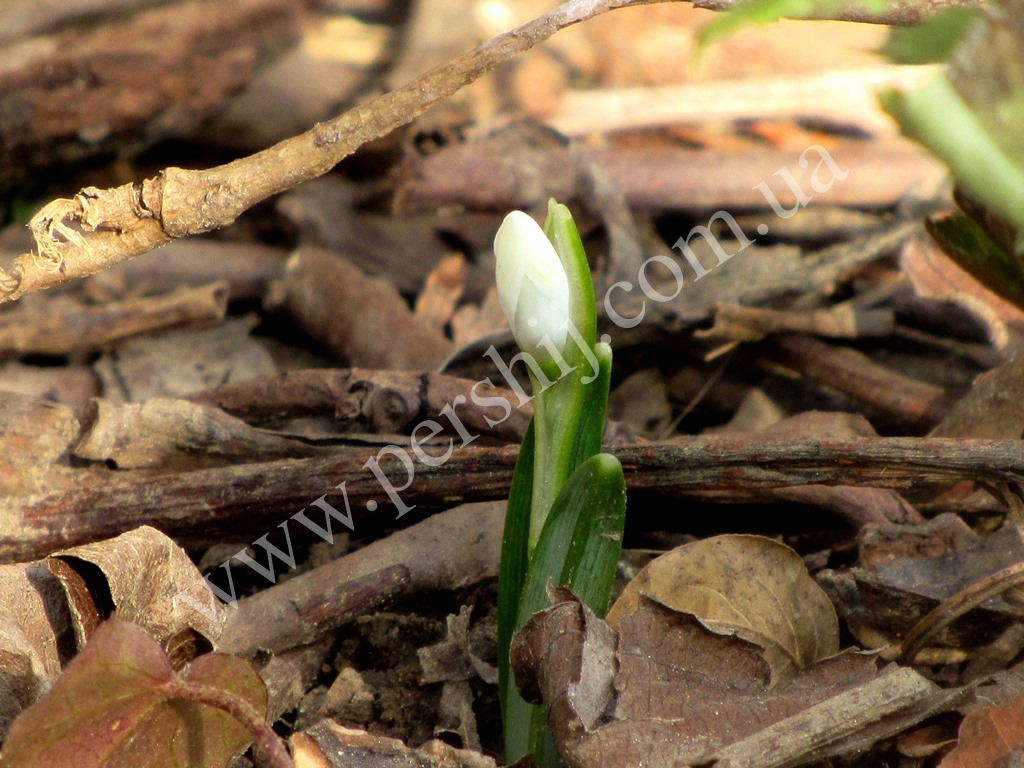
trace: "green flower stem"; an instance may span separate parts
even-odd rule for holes
[[[891,91],[881,94],[883,107],[899,121],[904,134],[919,141],[929,148],[948,165],[957,181],[973,196],[1016,225],[1019,229],[1024,230],[1024,171],[1006,155],[985,129],[980,120],[954,89],[944,74],[939,76],[917,91],[907,94]]]
[[[574,440],[580,415],[582,400],[577,372],[574,371],[545,390],[531,373],[534,394],[535,451],[528,552],[532,556],[545,522],[555,500],[570,475]]]

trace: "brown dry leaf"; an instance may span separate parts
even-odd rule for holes
[[[105,617],[105,611],[114,609],[120,618],[138,625],[170,650],[176,663],[196,657],[198,648],[207,649],[215,644],[221,633],[224,615],[213,605],[210,615],[202,614],[184,604],[183,597],[188,597],[204,606],[212,602],[201,574],[183,549],[163,533],[146,526],[107,540],[56,552],[45,561],[47,565],[63,584],[71,606],[78,643],[82,645]]]
[[[18,713],[34,702],[45,692],[60,673],[62,653],[68,652],[71,625],[59,583],[41,563],[0,565],[0,675],[0,740]]]
[[[351,768],[355,766],[387,765],[414,768],[496,768],[495,760],[476,751],[457,749],[439,740],[432,740],[416,749],[409,748],[397,739],[374,735],[361,730],[347,728],[331,721],[324,720],[310,728],[292,735],[290,743],[296,768]]]
[[[761,647],[771,670],[772,684],[784,682],[800,670],[839,652],[838,619],[829,598],[809,575],[800,556],[790,548],[772,539],[748,535],[724,535],[694,542],[671,551],[651,562],[629,583],[609,612],[608,623],[615,629],[628,616],[639,609],[643,595],[671,609],[692,614],[710,631],[742,638]]]
[[[452,317],[456,304],[462,295],[469,269],[464,256],[458,252],[443,257],[427,278],[424,287],[415,304],[415,315],[431,323],[443,334],[446,325]]]
[[[960,726],[958,746],[940,763],[939,768],[998,768],[1015,764],[1014,755],[1019,755],[1024,746],[1024,695],[1003,705],[969,713]]]
[[[629,376],[619,384],[611,394],[608,401],[608,418],[630,425],[637,435],[647,438],[657,438],[662,436],[672,419],[672,410],[669,402],[664,377],[656,368],[646,368]]]
[[[102,381],[104,397],[114,401],[137,402],[153,397],[182,397],[219,385],[277,373],[277,368],[265,347],[249,334],[259,321],[254,315],[230,320],[210,330],[174,332],[130,341],[119,345],[116,351],[103,356],[95,364],[96,371]]]
[[[718,765],[761,767],[801,764],[815,759],[856,750],[901,731],[936,712],[949,708],[962,693],[942,691],[912,670],[892,666],[879,673],[874,655],[850,651],[816,662],[785,683],[770,686],[770,670],[759,647],[741,638],[713,633],[694,617],[641,596],[638,610],[621,619],[617,636],[566,590],[550,590],[554,606],[534,616],[512,642],[512,664],[523,697],[549,707],[548,722],[566,768],[593,768],[604,765],[690,766],[719,760]],[[617,665],[613,690],[610,678]]]
[[[974,381],[970,390],[949,412],[945,417],[929,434],[935,437],[953,437],[999,439],[1015,439],[1024,436],[1024,357],[1018,357],[982,374]]]

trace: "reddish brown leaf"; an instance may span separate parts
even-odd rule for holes
[[[940,763],[940,768],[987,768],[1014,764],[1010,754],[1024,747],[1024,695],[1003,705],[970,713],[960,726],[958,746]]]
[[[267,694],[256,672],[243,659],[215,653],[197,659],[177,678],[161,645],[133,624],[114,618],[101,625],[81,653],[71,661],[48,695],[20,715],[13,725],[4,746],[4,765],[10,768],[49,766],[159,768],[170,765],[209,768],[226,765],[252,741],[248,730],[230,714],[207,705],[181,700],[181,688],[195,683],[234,696],[264,717]]]

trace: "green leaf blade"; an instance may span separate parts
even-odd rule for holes
[[[697,50],[701,50],[709,44],[734,34],[743,28],[754,25],[761,25],[785,18],[799,19],[814,17],[828,18],[842,8],[848,7],[849,3],[844,0],[751,0],[738,5],[726,12],[717,15],[715,19],[701,28],[697,37]],[[889,0],[863,0],[858,4],[868,13],[879,13],[887,7]]]
[[[981,11],[977,8],[952,7],[943,10],[913,26],[891,28],[888,39],[880,52],[896,64],[914,65],[946,61],[974,22],[981,18]]]
[[[509,665],[509,649],[515,626],[522,588],[526,578],[528,562],[528,546],[534,467],[534,421],[531,419],[521,445],[514,470],[504,527],[499,572],[498,629],[499,695],[503,716],[506,711],[506,691],[511,684]]]
[[[522,588],[515,629],[520,629],[532,615],[548,606],[546,590],[549,581],[570,588],[599,615],[603,616],[607,610],[615,577],[624,528],[626,499],[624,478],[619,460],[609,454],[598,454],[583,462],[573,474],[555,501],[541,535]],[[542,742],[538,730],[546,723],[542,709],[528,704],[520,697],[508,675],[509,686],[505,691],[505,726],[506,762],[514,761]]]

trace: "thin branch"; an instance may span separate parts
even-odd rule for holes
[[[36,242],[35,250],[0,262],[0,301],[11,301],[25,294],[46,289],[72,278],[86,276],[159,247],[178,237],[211,231],[229,225],[244,211],[263,200],[323,174],[368,141],[387,135],[503,62],[545,40],[558,30],[615,8],[648,4],[666,0],[571,0],[552,11],[488,42],[447,64],[430,71],[403,86],[265,150],[221,166],[199,171],[169,167],[153,178],[111,189],[85,188],[73,199],[56,199],[42,208],[29,223]]]
[[[395,508],[367,464],[375,449],[345,448],[328,457],[280,460],[118,482],[116,473],[109,482],[50,493],[0,500],[0,519],[6,521],[0,535],[0,561],[31,560],[64,548],[117,535],[141,525],[151,525],[187,543],[210,543],[222,538],[254,537],[273,529],[326,493],[336,507],[349,504],[356,522],[394,521]],[[873,438],[785,441],[741,435],[729,437],[703,437],[609,448],[622,462],[629,489],[683,495],[815,485],[860,486],[906,489],[921,483],[984,480],[996,483],[1024,483],[1024,440],[967,440],[952,438]],[[482,501],[507,497],[518,446],[459,448],[457,439],[451,457],[440,466],[429,466],[407,453],[415,469],[413,478],[395,455],[381,454],[380,464],[402,504],[424,511],[464,500]]]

